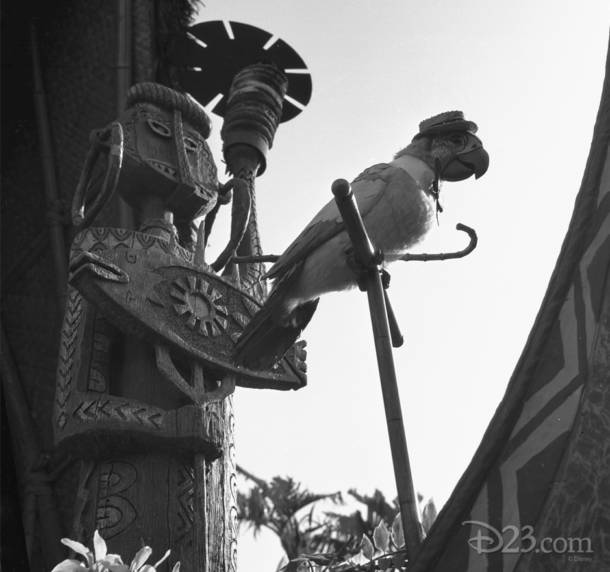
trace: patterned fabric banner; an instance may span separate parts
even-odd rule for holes
[[[437,520],[417,557],[409,568],[410,572],[501,572],[603,570],[610,568],[610,50],[604,86],[588,162],[570,226],[543,302],[530,336],[503,398],[472,461]]]

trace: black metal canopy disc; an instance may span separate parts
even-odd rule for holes
[[[211,21],[198,24],[190,28],[186,35],[178,37],[172,51],[172,64],[176,67],[181,87],[206,107],[216,99],[212,112],[224,117],[227,96],[234,76],[246,66],[256,63],[274,63],[287,74],[288,80],[288,88],[283,107],[281,122],[287,121],[297,116],[310,101],[312,90],[312,80],[305,63],[295,50],[284,41],[263,30],[248,24],[228,21]]]

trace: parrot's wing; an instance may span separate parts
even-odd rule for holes
[[[318,213],[296,239],[289,246],[266,274],[266,278],[277,278],[282,276],[285,272],[304,259],[314,250],[341,232],[344,228],[343,220],[339,212],[335,201],[331,200]],[[393,175],[402,170],[387,164],[377,164],[363,171],[352,183],[352,190],[363,218],[369,213],[386,192]]]

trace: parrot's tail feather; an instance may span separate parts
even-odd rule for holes
[[[266,369],[271,367],[281,359],[298,338],[311,319],[317,307],[319,299],[309,301],[297,307],[287,318],[278,319],[275,301],[275,290],[264,305],[247,326],[237,342],[235,350],[235,356],[237,363],[253,369]]]

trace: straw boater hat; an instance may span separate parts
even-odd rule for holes
[[[448,111],[434,116],[423,121],[419,125],[419,132],[414,138],[430,135],[435,135],[458,131],[469,132],[473,134],[477,132],[478,127],[475,122],[465,120],[463,112],[459,111]]]

